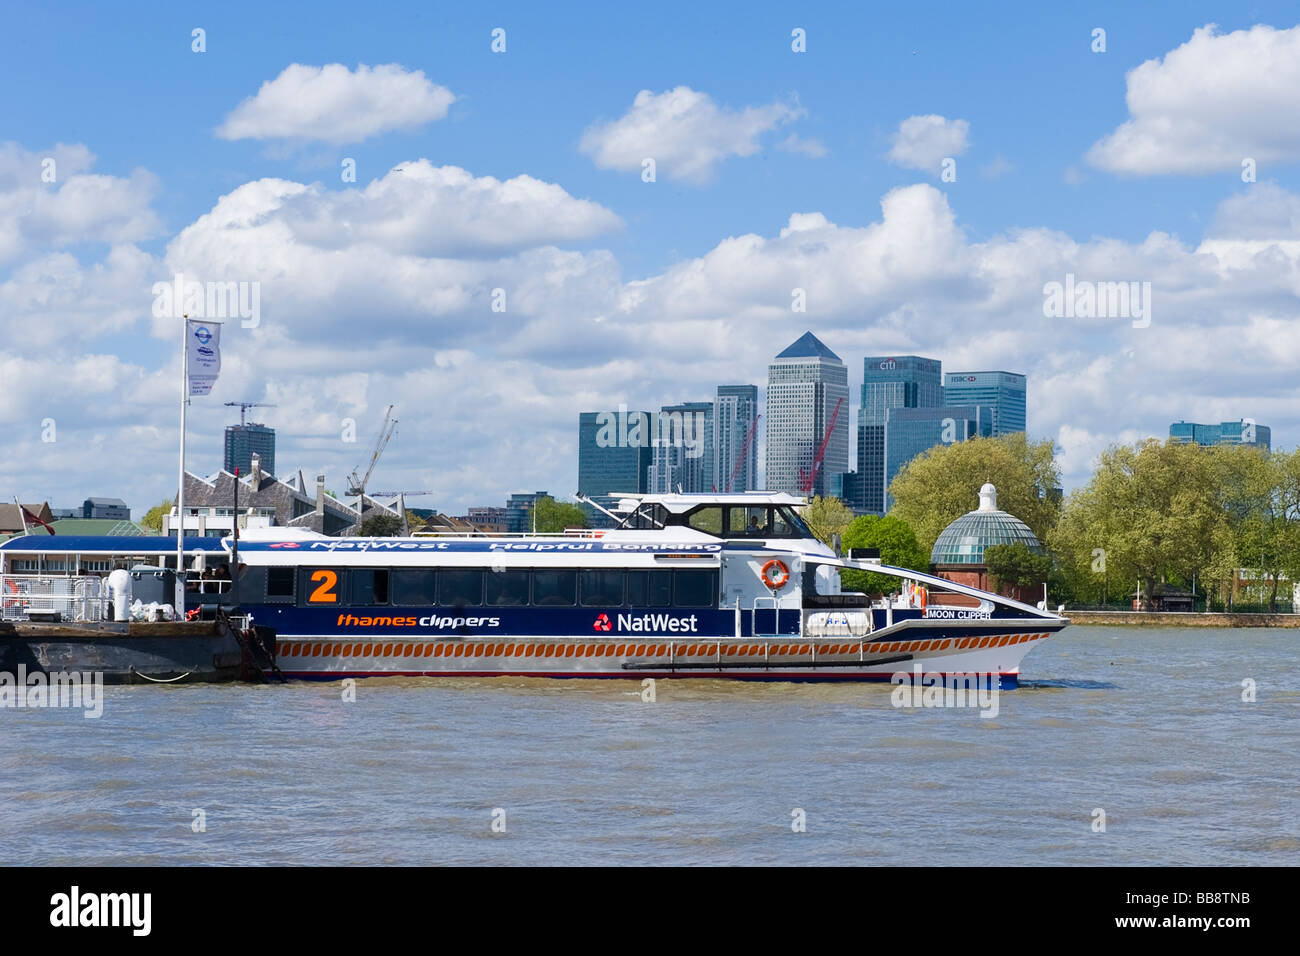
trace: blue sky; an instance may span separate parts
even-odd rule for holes
[[[177,361],[163,325],[149,316],[149,285],[183,267],[203,278],[262,281],[267,326],[226,336],[227,371],[213,396],[192,407],[191,470],[216,469],[224,400],[279,400],[280,465],[341,476],[365,455],[338,443],[338,420],[356,417],[363,446],[391,400],[404,422],[380,469],[388,486],[437,488],[433,505],[455,512],[527,489],[573,490],[577,412],[705,398],[719,380],[762,382],[766,359],[810,327],[847,361],[855,390],[863,354],[906,350],[942,358],[947,368],[994,367],[1029,372],[1030,432],[1060,442],[1069,485],[1086,478],[1090,458],[1108,442],[1164,433],[1172,418],[1254,417],[1272,426],[1275,445],[1295,446],[1296,224],[1289,218],[1300,151],[1293,132],[1296,88],[1268,91],[1280,72],[1236,38],[1262,24],[1269,54],[1291,60],[1295,4],[1094,4],[1083,10],[1012,4],[822,5],[811,12],[792,4],[497,5],[468,9],[401,2],[375,7],[325,3],[298,10],[268,4],[11,6],[0,50],[7,95],[0,144],[11,144],[0,182],[0,226],[21,238],[0,261],[0,298],[10,342],[2,425],[30,454],[27,466],[0,465],[4,493],[68,504],[90,494],[120,495],[140,509],[174,490],[175,407],[164,404]],[[227,139],[215,133],[239,107],[293,65],[391,65],[455,96],[444,115],[344,141],[300,134]],[[682,88],[725,119],[751,109],[770,117],[700,176],[681,178],[664,162],[653,184],[583,142],[631,115],[640,90],[656,98]],[[1106,280],[1152,280],[1158,302],[1154,327],[1044,327],[1041,283],[1071,270]],[[564,194],[530,198],[531,238],[483,233],[494,212],[476,206],[451,224],[440,217],[457,192],[525,175]],[[1149,120],[1185,124],[1167,155],[1094,156],[1090,151],[1129,119],[1130,70],[1155,60]],[[889,158],[905,119],[932,116],[965,126],[955,183]],[[473,184],[448,185],[392,237],[384,220],[422,194],[351,198],[418,161],[466,170]],[[25,176],[59,144],[84,150],[72,176],[101,177],[81,213],[74,190],[44,222]],[[276,229],[214,232],[203,218],[230,194],[250,224],[286,218]],[[1261,154],[1257,183],[1246,184],[1219,144],[1196,140],[1225,128],[1241,155]],[[256,198],[237,191],[262,179],[305,186],[311,199]],[[500,283],[526,303],[497,318],[483,315],[483,295]],[[1230,78],[1208,94],[1177,101],[1188,80],[1216,68]],[[809,313],[795,316],[776,291],[803,282],[811,291]],[[337,236],[301,232],[306,206],[340,226]],[[48,372],[80,362],[95,370],[78,390]],[[780,238],[794,214],[821,216],[799,227],[811,245]],[[892,227],[871,233],[888,195],[898,196]],[[40,443],[40,422],[58,421],[59,441]],[[342,158],[356,159],[357,183],[339,181]],[[807,53],[791,52],[792,28],[807,30]],[[506,29],[506,53],[490,51],[492,28]],[[699,144],[688,132],[673,139],[682,158]],[[47,196],[74,187],[69,177],[37,187]],[[190,51],[194,27],[206,30],[206,53]],[[304,243],[329,249],[329,257],[299,258]],[[1106,53],[1090,50],[1095,27],[1106,30]],[[1213,37],[1184,48],[1210,23]],[[1206,247],[1223,231],[1235,245]]]

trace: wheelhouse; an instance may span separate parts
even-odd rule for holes
[[[773,539],[796,540],[813,540],[815,536],[796,510],[803,500],[782,494],[757,493],[725,496],[670,495],[623,496],[617,513],[625,514],[617,530],[670,530],[674,528],[686,528],[719,538],[763,540]]]

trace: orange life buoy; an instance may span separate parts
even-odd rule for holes
[[[766,586],[775,591],[784,587],[789,579],[789,571],[786,565],[778,559],[771,559],[762,566],[760,574]],[[768,574],[773,570],[777,571],[775,575]]]

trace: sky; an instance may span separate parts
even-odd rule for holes
[[[349,470],[365,465],[388,404],[399,422],[370,487],[433,492],[408,503],[456,514],[524,490],[575,491],[578,412],[707,400],[719,383],[764,383],[769,359],[809,329],[846,361],[855,405],[864,356],[903,352],[941,359],[946,370],[1001,369],[1028,374],[1028,433],[1055,442],[1067,490],[1086,483],[1098,453],[1112,443],[1166,436],[1170,422],[1251,419],[1271,427],[1275,448],[1300,441],[1300,8],[1296,4],[1120,3],[1061,9],[1039,4],[564,4],[322,4],[9,4],[0,44],[0,317],[6,346],[0,356],[0,495],[71,508],[90,495],[125,498],[137,515],[175,492],[179,436],[180,322],[158,302],[158,282],[247,283],[257,314],[224,324],[221,379],[188,407],[187,468],[204,475],[221,468],[223,427],[239,419],[224,401],[272,402],[252,415],[277,430],[277,470],[343,490]],[[1104,309],[1052,309],[1051,283],[1112,291]],[[1127,310],[1110,283],[1135,283]]]

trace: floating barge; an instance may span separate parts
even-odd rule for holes
[[[20,664],[26,673],[100,673],[105,684],[260,681],[277,674],[275,633],[222,603],[229,580],[199,579],[189,582],[186,597],[190,620],[113,620],[113,606],[98,575],[128,564],[144,601],[170,594],[175,571],[165,566],[172,540],[164,538],[58,536],[28,536],[0,543],[0,672],[18,673]],[[186,539],[186,559],[201,564],[226,555],[217,539]]]

